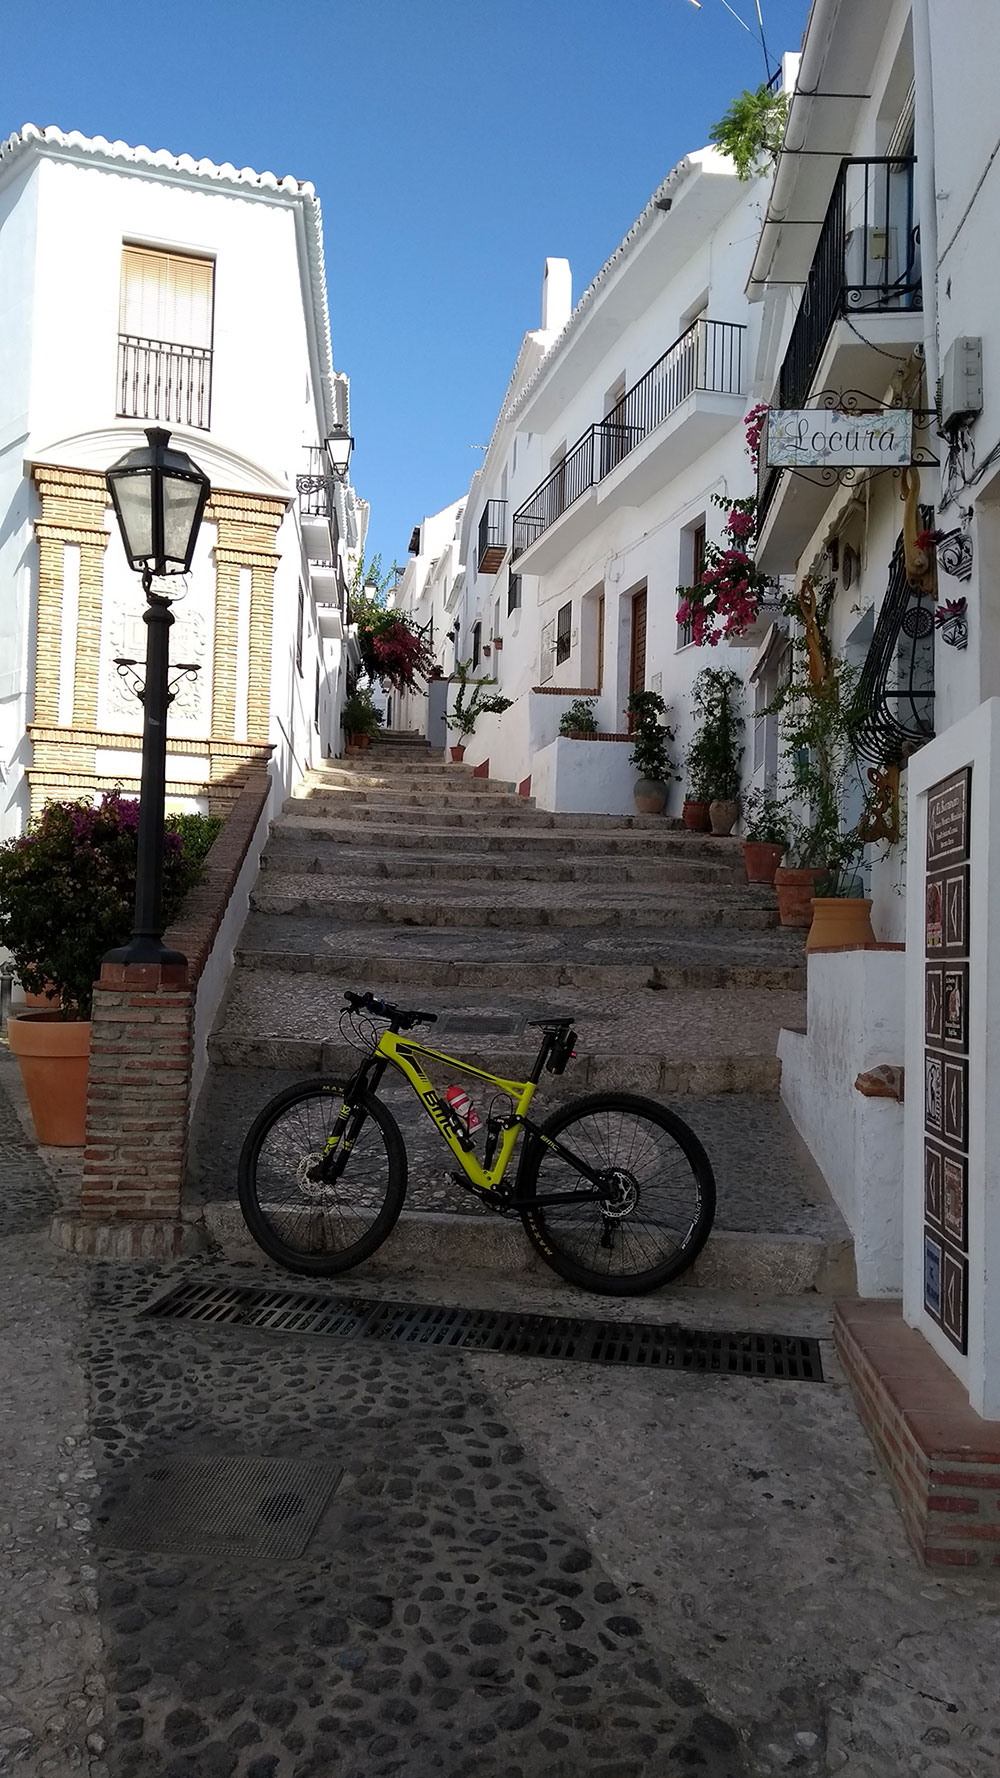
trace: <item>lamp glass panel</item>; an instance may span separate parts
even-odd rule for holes
[[[353,441],[349,434],[332,434],[327,440],[327,451],[335,474],[342,475],[346,474],[349,463]]]
[[[131,562],[145,562],[152,554],[152,471],[116,476],[115,484],[120,520],[126,539],[126,552]]]
[[[162,478],[164,559],[166,563],[176,563],[187,568],[193,548],[193,534],[197,520],[202,491],[201,483],[165,473]]]

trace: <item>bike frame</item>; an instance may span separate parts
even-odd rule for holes
[[[601,1200],[607,1197],[596,1172],[556,1139],[547,1136],[527,1115],[539,1081],[511,1081],[388,1030],[382,1033],[370,1057],[365,1060],[345,1088],[344,1104],[324,1152],[331,1155],[342,1142],[345,1157],[354,1145],[345,1128],[352,1112],[351,1093],[359,1088],[375,1091],[389,1066],[395,1067],[406,1079],[462,1169],[472,1189],[488,1194],[501,1186],[521,1130],[526,1128],[535,1138],[560,1155],[597,1189],[525,1200],[525,1206]],[[454,1130],[447,1107],[417,1058],[424,1057],[487,1083],[516,1102],[492,1166],[487,1169]],[[547,1052],[543,1043],[534,1073],[539,1074]]]

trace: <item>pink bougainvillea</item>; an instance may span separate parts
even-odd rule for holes
[[[747,546],[755,528],[756,501],[753,497],[731,500],[724,496],[713,496],[714,503],[728,511],[721,542],[706,542],[705,563],[697,583],[690,587],[677,589],[681,596],[677,611],[677,623],[690,626],[692,641],[698,646],[715,646],[723,639],[736,638],[746,633],[757,618],[762,600],[773,592],[773,582],[759,571]]]

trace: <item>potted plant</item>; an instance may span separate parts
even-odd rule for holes
[[[805,678],[794,678],[769,706],[780,713],[784,754],[790,766],[790,791],[803,810],[790,818],[787,853],[775,876],[780,918],[783,925],[808,927],[812,924],[814,900],[865,900],[851,892],[863,843],[857,828],[842,831],[842,807],[851,778],[858,770],[854,739],[857,674],[854,669],[831,652],[825,626],[826,590],[808,586],[810,619],[799,647],[806,666]],[[865,943],[873,942],[869,925]]]
[[[789,820],[785,803],[758,786],[747,793],[743,800],[742,815],[744,832],[742,846],[747,882],[773,885],[776,872],[786,851],[789,838]]]
[[[459,683],[455,703],[447,718],[447,728],[459,734],[460,740],[451,746],[451,759],[458,764],[464,758],[466,742],[474,732],[479,717],[488,714],[501,714],[511,706],[511,700],[500,695],[486,692],[484,688],[497,684],[496,679],[488,676],[471,677],[471,659],[457,663],[454,676]]]
[[[690,637],[696,646],[715,645],[722,639],[738,641],[757,621],[763,607],[772,606],[775,613],[784,608],[773,580],[758,569],[751,552],[757,522],[755,496],[738,499],[713,494],[712,501],[727,512],[721,542],[706,540],[704,558],[697,583],[677,589],[679,600],[676,614],[677,624],[690,626]],[[747,430],[757,446],[756,421]]]
[[[689,785],[688,804],[700,804],[703,808],[684,817],[688,826],[697,821],[702,832],[709,826],[715,835],[729,835],[739,814],[740,762],[743,750],[737,740],[745,722],[738,706],[743,692],[742,680],[730,669],[705,668],[697,675],[692,688],[692,705],[696,719],[695,734],[687,753]],[[707,803],[708,820],[703,819]]]
[[[8,1036],[12,1052],[17,1055],[39,1142],[56,1146],[75,1146],[84,1140],[93,987],[106,952],[125,941],[131,929],[134,906],[139,804],[114,792],[94,806],[84,802],[51,803],[23,836],[0,845],[0,943],[9,949],[24,989],[50,997],[49,1010],[27,1010],[9,1020]],[[200,877],[204,854],[221,825],[214,817],[169,817],[164,840],[162,909],[166,924],[176,917],[187,891]]]
[[[666,722],[667,706],[660,694],[647,691],[635,691],[630,694],[626,707],[632,746],[630,760],[640,774],[632,790],[637,812],[648,814],[663,814],[671,781],[674,777],[668,746],[675,740],[675,732]]]
[[[368,747],[372,739],[376,737],[382,719],[380,712],[376,709],[371,691],[367,688],[355,689],[345,701],[342,713],[342,722],[348,751],[356,751]]]
[[[558,732],[560,736],[575,739],[590,739],[598,734],[594,700],[574,699],[563,713],[559,721]]]
[[[876,942],[870,918],[871,900],[861,893],[862,885],[858,873],[865,842],[862,832],[863,818],[855,828],[840,836],[830,849],[831,857],[825,876],[818,881],[811,903],[812,916],[806,943],[806,951],[855,949],[872,947]]]

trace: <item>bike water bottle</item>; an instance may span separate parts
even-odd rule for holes
[[[481,1126],[482,1121],[466,1090],[461,1085],[454,1085],[447,1088],[445,1095],[445,1100],[461,1128],[461,1133],[472,1137]]]

